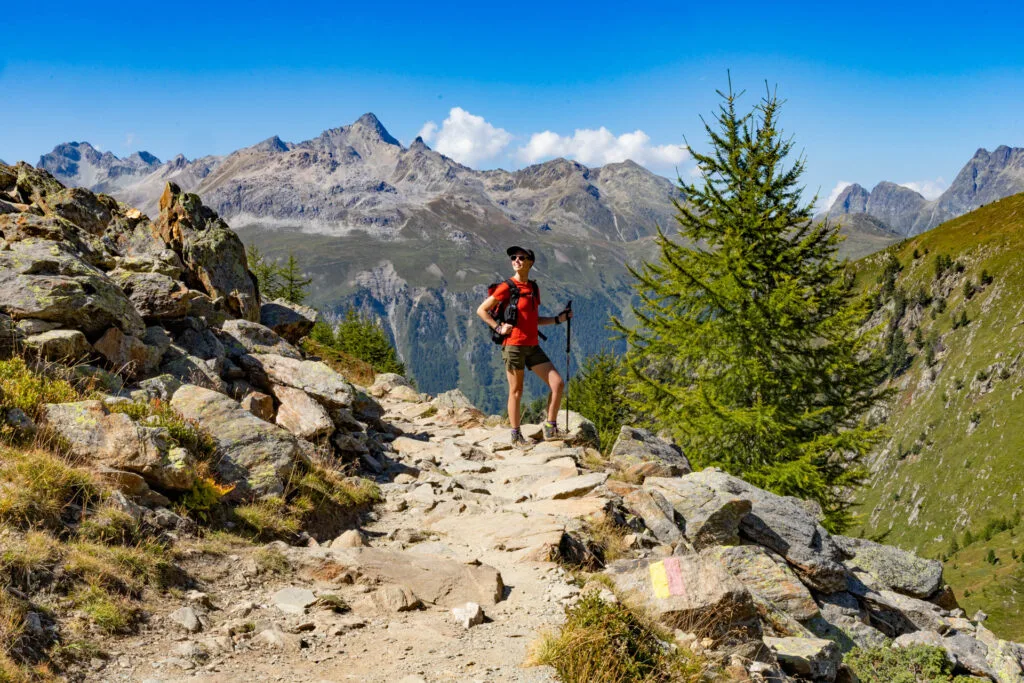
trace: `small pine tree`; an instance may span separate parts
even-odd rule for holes
[[[651,415],[657,427],[668,429],[699,468],[714,465],[774,492],[817,500],[824,508],[828,527],[839,530],[850,522],[848,493],[865,479],[862,457],[878,442],[881,433],[861,419],[881,398],[879,383],[885,369],[870,334],[858,333],[868,309],[855,295],[854,280],[836,254],[841,239],[836,224],[813,222],[813,203],[802,204],[803,158],[786,168],[786,159],[795,143],[783,137],[778,125],[780,101],[770,92],[749,115],[736,112],[737,96],[730,90],[723,97],[715,127],[704,123],[713,149],[707,154],[692,151],[701,174],[699,184],[678,180],[686,203],[675,201],[680,234],[688,243],[677,242],[658,229],[659,261],[630,270],[637,279],[636,327],[612,322],[629,343],[627,359],[637,411]],[[887,271],[894,275],[900,265],[890,259]]]
[[[991,565],[995,565],[999,561],[993,549],[989,548],[985,558],[986,562]]]
[[[963,538],[962,547],[966,547],[974,543],[974,537],[971,531],[968,529],[964,531]]]
[[[406,370],[388,336],[378,322],[360,316],[354,309],[349,309],[345,318],[336,328],[334,347],[348,354],[371,364],[376,372],[387,372],[405,375]]]
[[[293,304],[301,304],[306,300],[308,286],[312,283],[312,279],[303,277],[304,273],[300,269],[294,255],[290,253],[287,262],[279,269],[281,286],[281,297]]]
[[[983,269],[980,276],[980,285],[985,286],[990,285],[993,280],[993,275],[989,274],[987,270]]]
[[[619,434],[621,428],[629,419],[630,414],[624,392],[625,381],[623,364],[610,352],[602,351],[586,358],[577,374],[570,379],[569,394],[573,409],[593,422],[598,432],[601,451],[607,455]]]
[[[963,295],[966,300],[970,300],[974,296],[976,289],[971,279],[967,278],[964,283]]]
[[[266,256],[254,245],[250,245],[246,251],[248,267],[256,278],[260,296],[263,301],[269,301],[280,297],[281,291],[280,269],[276,264],[268,260]]]
[[[955,532],[951,537],[948,553],[951,556],[959,552],[960,548]]]

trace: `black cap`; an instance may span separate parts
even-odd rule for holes
[[[517,246],[510,246],[506,251],[507,255],[511,258],[515,253],[522,252],[528,255],[530,261],[535,261],[535,255],[533,250]]]

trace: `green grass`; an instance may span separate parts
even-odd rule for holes
[[[985,625],[999,635],[1024,633],[1024,536],[1024,526],[994,534],[990,540],[976,542],[952,554],[944,564],[944,577],[955,589],[958,602],[970,616],[980,609],[990,615]],[[995,558],[995,562],[988,561],[990,551]]]
[[[845,655],[844,661],[853,671],[862,683],[967,683],[973,679],[969,677],[952,675],[953,665],[948,661],[943,648],[926,646],[915,646],[907,648],[893,648],[884,646],[866,649],[855,648]]]
[[[38,419],[42,406],[47,403],[58,403],[79,400],[81,394],[68,382],[45,373],[34,371],[21,356],[5,360],[0,360],[0,414],[5,415],[11,408],[18,408],[33,420]],[[25,437],[14,431],[4,420],[0,420],[0,443],[13,443],[23,441]]]
[[[61,531],[65,526],[62,518],[72,505],[82,508],[98,505],[102,496],[99,488],[88,471],[69,465],[62,457],[43,450],[22,450],[0,444],[0,522],[20,528],[41,527]]]
[[[906,293],[907,309],[901,327],[914,358],[908,369],[893,381],[896,391],[890,406],[889,441],[868,459],[875,475],[859,495],[859,525],[850,533],[874,537],[932,558],[947,554],[953,536],[961,537],[968,528],[976,534],[991,520],[1011,514],[1024,503],[1015,499],[1024,476],[1024,431],[1018,427],[1024,414],[1024,363],[1017,358],[1024,350],[1024,308],[1018,295],[1024,286],[1024,193],[991,204],[858,262],[858,281],[865,290],[878,290],[887,253],[895,255],[902,267],[894,286]],[[1017,588],[1016,580],[995,571],[985,598],[968,601],[996,614],[1003,597]],[[947,567],[948,579],[959,597],[970,579]],[[999,636],[1024,638],[1021,623],[1010,619]],[[930,367],[924,345],[913,342],[939,339],[939,349]],[[936,261],[938,256],[948,257],[949,267],[937,278]],[[893,297],[883,298],[888,310],[877,319],[883,321],[892,314]],[[988,542],[983,542],[969,552],[987,555]],[[928,305],[914,306],[922,291]],[[989,284],[981,286],[983,272],[993,277]],[[965,314],[969,324],[959,324]]]

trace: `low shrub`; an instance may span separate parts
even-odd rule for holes
[[[529,663],[553,666],[561,680],[570,683],[624,683],[628,681],[701,681],[705,670],[704,663],[686,650],[675,648],[660,637],[656,629],[622,604],[607,604],[595,594],[585,596],[567,612],[566,621],[557,635],[545,635],[533,648]]]
[[[81,610],[89,619],[95,625],[108,634],[126,634],[132,632],[141,615],[141,611],[129,600],[122,596],[112,594],[98,586],[87,586],[77,591],[72,595],[72,599],[77,609]]]
[[[864,649],[854,648],[844,656],[844,661],[862,683],[966,683],[972,679],[968,677],[952,676],[953,665],[949,662],[942,648],[922,645],[905,648],[893,648],[885,646]]]

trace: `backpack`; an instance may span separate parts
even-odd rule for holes
[[[496,303],[488,312],[499,324],[508,323],[514,327],[517,321],[518,311],[518,302],[520,295],[519,286],[510,278],[503,282],[509,287],[510,297],[507,303]],[[492,342],[499,345],[503,343],[507,335],[501,335],[492,328],[491,335]],[[535,302],[539,300],[539,288],[536,282],[531,280],[530,284],[532,288]],[[496,290],[502,283],[493,283],[488,286],[488,296],[492,296]],[[539,337],[546,340],[546,336],[538,332]]]

